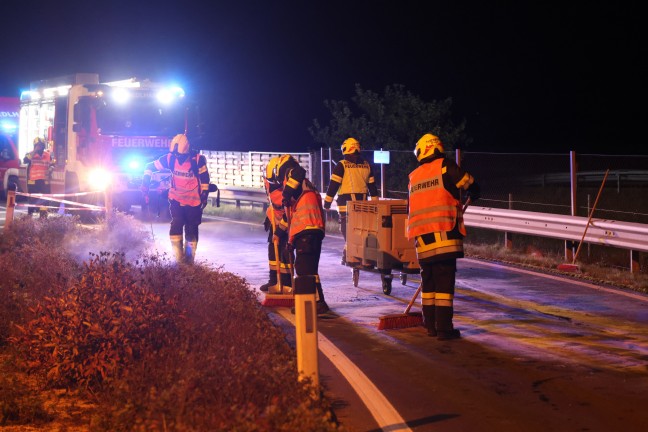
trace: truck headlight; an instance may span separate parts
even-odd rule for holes
[[[104,190],[111,184],[112,180],[112,174],[108,171],[102,168],[96,168],[89,171],[88,176],[88,183],[90,188],[98,190]]]

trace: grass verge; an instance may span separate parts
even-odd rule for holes
[[[340,431],[326,398],[312,398],[322,390],[313,388],[308,381],[298,381],[295,357],[281,330],[275,327],[259,304],[256,294],[243,279],[229,272],[198,265],[175,265],[162,256],[144,253],[149,240],[145,231],[128,216],[118,216],[109,223],[89,230],[70,218],[52,217],[46,220],[21,219],[0,236],[0,266],[9,270],[0,283],[0,426],[27,430],[158,431]],[[134,250],[111,249],[109,239],[127,237]],[[100,245],[103,249],[79,257],[79,245]]]

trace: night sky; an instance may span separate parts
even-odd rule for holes
[[[315,148],[307,129],[315,118],[328,122],[324,99],[351,99],[356,82],[365,89],[381,93],[386,85],[399,84],[428,101],[453,97],[455,118],[467,120],[468,132],[474,140],[468,151],[567,152],[618,154],[646,154],[643,130],[645,107],[645,68],[640,67],[640,59],[645,59],[643,13],[624,2],[558,2],[374,1],[239,1],[58,0],[3,1],[2,60],[0,71],[0,96],[18,96],[32,81],[80,72],[98,72],[102,81],[134,77],[177,82],[200,104],[215,150],[241,150],[304,151]]]

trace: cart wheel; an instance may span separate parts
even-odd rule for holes
[[[381,275],[382,286],[383,292],[386,296],[391,294],[392,286],[392,281],[393,277],[390,273],[390,275]]]
[[[354,287],[356,287],[358,286],[360,271],[359,269],[353,268],[352,271],[352,278]]]
[[[403,273],[402,273],[400,275],[400,281],[402,285],[406,285],[407,281],[407,274]]]

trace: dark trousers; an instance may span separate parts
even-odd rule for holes
[[[421,272],[423,305],[422,309],[426,328],[430,329],[435,329],[440,332],[445,332],[453,330],[453,301],[455,289],[456,269],[456,258],[431,262],[420,262]]]
[[[169,236],[182,235],[184,229],[184,234],[186,242],[194,241],[198,241],[199,226],[202,220],[202,210],[200,205],[196,206],[181,206],[180,203],[174,200],[169,200],[171,219]]]
[[[320,301],[324,301],[324,296],[318,272],[323,237],[323,233],[318,230],[312,230],[312,233],[308,230],[299,234],[295,237],[293,245],[295,252],[295,257],[294,268],[297,276],[315,275],[316,279],[316,286]]]
[[[35,180],[33,184],[28,182],[28,193],[33,194],[31,193],[50,194],[50,185],[46,180],[42,179],[43,180]],[[29,200],[30,206],[28,209],[28,214],[31,214],[37,211],[47,211],[47,207],[36,208],[36,206],[45,206],[47,201],[40,198],[32,198],[31,196]]]
[[[289,255],[293,253],[287,249],[287,242],[286,238],[280,236],[277,247],[279,255],[279,260],[281,272],[281,281],[283,286],[292,286],[290,269],[293,258]],[[270,278],[269,280],[273,285],[277,283],[277,270],[276,265],[272,264],[276,261],[272,227],[270,228],[268,238],[268,259],[270,267]]]

